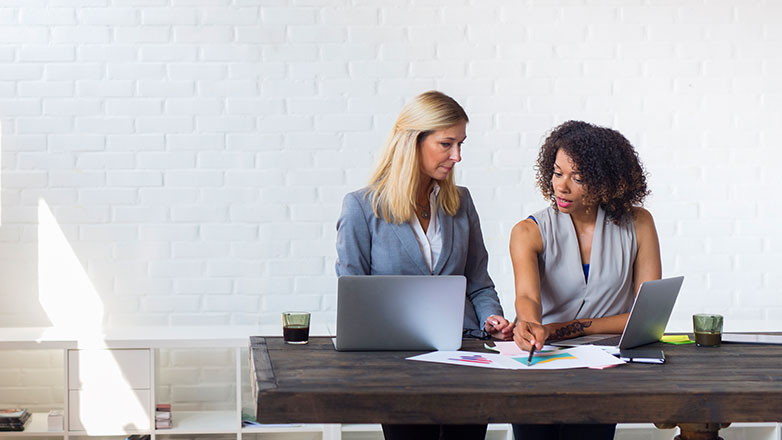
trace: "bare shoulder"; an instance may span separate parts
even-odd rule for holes
[[[518,222],[512,229],[510,241],[511,248],[520,250],[529,249],[535,250],[537,252],[542,251],[542,238],[537,223],[530,218],[528,218]]]
[[[648,240],[657,240],[657,232],[652,214],[644,208],[640,207],[636,207],[632,210],[635,227],[636,235],[640,243],[646,242]]]
[[[631,213],[637,229],[640,227],[644,228],[654,227],[654,220],[652,214],[646,209],[642,207],[633,207]]]

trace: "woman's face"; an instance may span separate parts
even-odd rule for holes
[[[425,176],[438,181],[445,179],[452,170],[456,162],[461,162],[461,157],[460,152],[462,143],[466,140],[466,121],[453,126],[438,130],[431,133],[423,139],[419,141],[419,157],[421,173]]]
[[[554,190],[556,201],[559,211],[566,213],[571,213],[585,208],[584,197],[586,193],[579,174],[571,157],[564,150],[559,149],[556,154],[552,179],[552,186]]]

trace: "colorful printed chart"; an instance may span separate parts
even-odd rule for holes
[[[528,353],[522,351],[523,356],[507,356],[499,354],[458,351],[437,351],[406,358],[410,360],[487,368],[520,370],[529,369],[544,369],[549,370],[579,368],[603,368],[611,366],[624,364],[625,362],[594,346],[582,346],[572,348],[562,349],[545,347],[540,353],[534,354],[529,366],[527,364]]]

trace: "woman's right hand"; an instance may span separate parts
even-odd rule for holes
[[[537,322],[519,320],[515,326],[514,331],[514,341],[518,347],[525,351],[530,351],[530,350],[534,344],[536,350],[541,350],[549,334],[549,330],[543,325]]]

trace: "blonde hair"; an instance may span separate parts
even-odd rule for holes
[[[370,178],[369,186],[371,194],[373,210],[376,216],[382,216],[385,222],[399,224],[409,221],[415,215],[416,191],[420,183],[421,171],[418,150],[418,145],[423,139],[434,131],[450,127],[469,120],[463,108],[452,98],[438,91],[428,91],[417,96],[403,107],[381,153],[377,164]],[[438,207],[449,215],[455,215],[460,205],[459,193],[451,171],[444,180],[438,182],[439,186]]]

